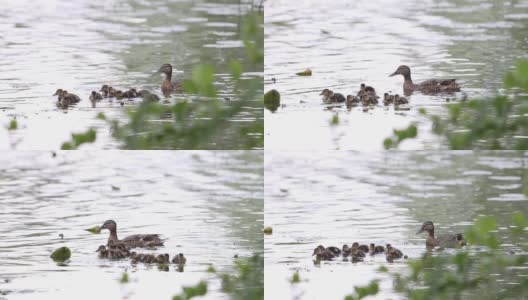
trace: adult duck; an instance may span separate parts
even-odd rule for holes
[[[391,77],[397,75],[402,75],[404,78],[403,89],[406,95],[415,91],[419,91],[425,94],[447,93],[451,93],[460,91],[460,87],[456,80],[457,79],[431,79],[418,84],[414,84],[411,77],[411,70],[407,65],[402,65],[397,68],[397,70],[388,77]]]
[[[152,247],[163,246],[164,240],[161,239],[158,234],[138,234],[129,236],[121,240],[118,239],[117,232],[117,225],[115,221],[111,220],[107,220],[101,227],[101,230],[106,229],[110,231],[110,234],[108,240],[108,245],[123,244],[130,248],[142,247]]]
[[[435,236],[435,230],[434,225],[432,221],[427,221],[422,224],[420,229],[418,230],[416,234],[421,234],[419,233],[427,232],[428,236],[426,240],[426,249],[432,249],[436,247],[449,248],[458,248],[466,245],[464,238],[462,233],[452,234],[446,234],[438,236]]]
[[[162,73],[165,74],[165,78],[162,84],[161,89],[164,96],[167,97],[173,92],[181,92],[182,90],[182,82],[178,81],[174,81],[174,82],[171,81],[172,77],[172,69],[173,69],[171,64],[163,64],[158,71],[158,73]]]

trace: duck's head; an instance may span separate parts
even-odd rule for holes
[[[397,75],[402,75],[406,78],[410,78],[411,72],[410,68],[409,67],[405,65],[400,65],[395,72],[388,76],[391,77]]]
[[[352,245],[352,249],[357,249],[359,247],[359,243],[358,242],[354,242]]]
[[[105,84],[105,86],[104,84],[100,90],[100,92],[108,92],[109,86]]]
[[[372,243],[369,245],[369,249],[372,250],[376,249],[375,248],[375,244],[373,243]]]
[[[58,96],[56,95],[61,96],[63,92],[63,90],[62,89],[57,89],[55,93],[56,94],[51,95],[54,96]]]
[[[423,233],[424,231],[429,233],[433,233],[434,231],[434,226],[432,221],[427,221],[423,223],[421,227],[416,233],[417,234]]]
[[[96,251],[97,252],[99,252],[106,251],[106,247],[104,245],[100,245]]]
[[[115,221],[111,220],[108,220],[104,222],[104,223],[100,228],[100,230],[107,229],[111,231],[116,231],[117,227],[117,225]]]
[[[172,74],[172,65],[170,64],[163,64],[159,69],[157,72],[158,73],[162,73],[168,76]]]

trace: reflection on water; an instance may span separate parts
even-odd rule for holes
[[[0,146],[5,149],[11,143],[19,149],[55,149],[70,138],[70,133],[84,131],[89,127],[98,128],[98,139],[94,147],[101,148],[114,148],[120,145],[110,137],[106,124],[94,118],[100,112],[121,120],[125,118],[124,109],[134,107],[140,100],[126,101],[123,109],[118,101],[102,101],[93,109],[88,99],[90,91],[98,89],[105,83],[124,90],[129,88],[148,89],[160,95],[161,75],[152,74],[164,63],[171,63],[174,67],[173,79],[190,78],[193,67],[199,64],[209,64],[214,66],[218,75],[215,79],[220,99],[231,98],[229,105],[239,100],[236,93],[256,88],[243,80],[241,86],[236,86],[230,75],[229,63],[234,59],[242,59],[244,70],[243,79],[262,79],[262,66],[251,65],[245,59],[246,51],[240,39],[242,17],[251,5],[248,1],[228,0],[222,2],[157,0],[151,1],[116,0],[100,2],[74,1],[23,1],[4,2],[0,14],[0,90],[0,122],[5,125],[11,118],[17,118],[21,128],[8,137],[4,127],[0,131]],[[51,96],[58,87],[81,96],[82,102],[64,112],[55,106],[56,98]],[[263,118],[261,102],[256,101],[247,105],[241,114],[232,119],[233,124],[254,122]],[[198,101],[199,97],[173,95],[171,101],[186,99]]]
[[[196,284],[199,280],[216,277],[205,272],[211,263],[219,270],[228,271],[234,263],[234,256],[246,257],[262,251],[263,245],[261,232],[263,224],[263,163],[262,152],[191,152],[179,151],[121,152],[107,151],[103,153],[59,152],[55,158],[49,153],[3,153],[0,165],[0,241],[0,292],[8,292],[8,299],[85,299],[146,299],[150,298],[167,299],[180,292],[182,286]],[[100,234],[92,234],[83,230],[100,224],[108,219],[115,219],[118,225],[118,233],[121,238],[134,233],[158,233],[169,240],[155,252],[175,254],[183,251],[188,260],[183,273],[178,272],[172,265],[168,272],[157,272],[157,266],[140,265],[133,267],[128,260],[112,261],[98,259],[95,250],[109,238],[107,230]],[[49,257],[53,249],[66,245],[72,250],[71,263],[66,267],[57,267]],[[210,299],[221,297],[218,280],[212,280]],[[117,282],[124,270],[129,270],[131,283],[123,287]],[[60,239],[59,234],[64,234],[64,240]]]
[[[425,252],[425,237],[415,234],[424,220],[432,220],[436,226],[436,233],[463,232],[479,215],[490,215],[496,217],[504,251],[513,250],[518,253],[528,245],[528,236],[514,241],[508,233],[512,213],[519,210],[528,216],[527,197],[521,192],[526,181],[528,157],[521,152],[492,152],[476,154],[469,152],[391,152],[374,154],[340,151],[339,152],[287,153],[271,152],[265,159],[265,226],[273,226],[273,235],[265,236],[265,278],[267,299],[278,299],[280,295],[302,296],[301,299],[340,299],[353,292],[353,287],[366,284],[372,279],[380,277],[382,290],[377,299],[394,299],[400,297],[392,291],[392,280],[376,271],[383,265],[394,271],[404,271],[406,265],[401,261],[389,265],[383,256],[367,257],[366,262],[354,264],[342,261],[324,262],[319,266],[314,266],[310,254],[318,244],[341,246],[345,243],[360,242],[390,243],[400,249],[412,259],[420,257]],[[299,271],[302,283],[292,288],[288,280],[295,271]]]
[[[402,77],[387,77],[401,64],[410,65],[415,83],[432,78],[457,78],[470,98],[493,95],[502,88],[503,76],[519,57],[527,58],[528,37],[528,1],[391,1],[387,0],[333,1],[310,0],[299,3],[293,1],[275,0],[266,2],[265,13],[266,90],[277,89],[282,95],[282,107],[277,113],[265,112],[266,147],[292,149],[380,149],[384,138],[391,135],[393,128],[402,128],[414,121],[420,127],[420,134],[417,140],[405,142],[402,147],[406,149],[419,149],[436,147],[441,141],[430,133],[431,122],[417,112],[421,107],[434,114],[445,114],[446,96],[430,96],[414,93],[410,98],[410,110],[399,111],[381,106],[366,112],[360,107],[347,110],[345,106],[334,107],[328,111],[321,102],[319,94],[325,87],[347,94],[355,93],[362,82],[373,85],[380,94],[390,91],[402,94]],[[294,74],[307,68],[313,69],[313,77],[299,77]],[[341,123],[337,126],[330,126],[330,120],[334,112],[339,113]]]

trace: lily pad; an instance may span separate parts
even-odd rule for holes
[[[99,234],[101,230],[100,226],[96,226],[86,229],[85,230],[92,233],[97,234]]]
[[[310,76],[312,75],[312,71],[309,69],[307,69],[301,72],[296,73],[296,75],[301,76]]]
[[[266,108],[272,112],[275,112],[280,105],[280,93],[276,90],[275,89],[268,91],[264,96],[264,104]]]
[[[71,257],[71,252],[69,248],[67,247],[62,247],[60,248],[59,248],[52,253],[50,257],[56,262],[63,262],[67,260]]]
[[[273,231],[272,227],[265,227],[264,230],[264,234],[271,235]]]

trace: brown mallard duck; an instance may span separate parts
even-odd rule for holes
[[[341,103],[346,101],[346,99],[343,95],[339,93],[335,93],[332,91],[328,89],[324,89],[320,95],[324,96],[323,97],[323,101],[327,103]]]
[[[409,67],[405,65],[402,65],[397,68],[397,70],[388,77],[391,77],[397,75],[402,75],[404,78],[403,88],[405,93],[410,93],[414,91],[419,91],[425,94],[445,93],[449,93],[456,92],[460,91],[460,87],[456,80],[457,79],[434,79],[428,80],[418,84],[414,84],[411,78],[411,71]]]
[[[173,82],[171,81],[172,75],[172,69],[173,69],[171,64],[163,64],[157,72],[165,74],[165,78],[162,84],[161,89],[164,96],[167,97],[173,92],[181,92],[182,90],[182,82],[178,81]]]
[[[127,237],[120,241],[117,236],[117,225],[115,221],[111,220],[106,220],[100,229],[109,229],[110,233],[108,240],[108,245],[117,244],[123,244],[130,248],[143,247],[152,247],[163,246],[164,240],[162,240],[158,234],[140,234],[132,235]]]
[[[466,245],[466,241],[465,241],[462,233],[452,234],[446,234],[436,237],[434,231],[434,225],[432,221],[427,221],[422,224],[420,229],[418,230],[416,234],[421,234],[419,233],[427,232],[428,236],[426,240],[426,248],[431,249],[436,247],[447,248],[458,248]]]

